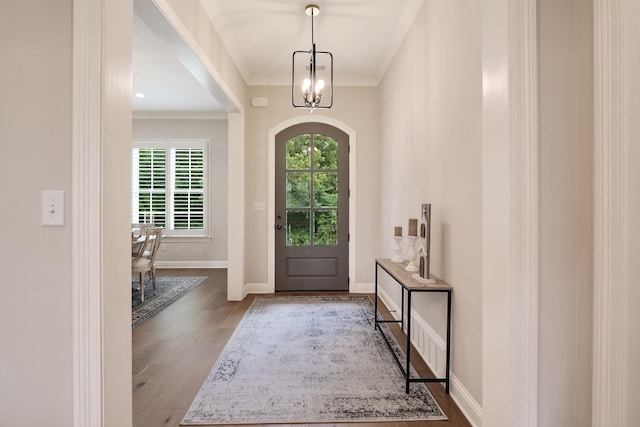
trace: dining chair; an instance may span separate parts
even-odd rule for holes
[[[153,290],[155,295],[157,290],[156,285],[156,278],[155,259],[161,243],[163,228],[146,228],[144,242],[139,248],[135,256],[132,256],[132,274],[136,273],[139,274],[140,284],[140,294],[141,302],[144,302],[144,277],[148,271],[152,284]]]
[[[132,231],[132,233],[134,233],[140,236],[144,236],[147,229],[150,228],[156,228],[156,225],[153,223],[132,223],[131,227]]]

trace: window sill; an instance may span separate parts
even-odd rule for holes
[[[184,236],[176,235],[170,236],[163,236],[163,242],[170,243],[208,243],[212,241],[212,237],[202,236],[194,236],[182,235]]]

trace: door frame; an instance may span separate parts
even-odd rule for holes
[[[349,204],[349,293],[357,292],[355,276],[356,244],[356,229],[355,225],[356,211],[356,160],[357,146],[356,133],[353,129],[341,122],[332,118],[314,114],[313,117],[307,115],[293,118],[280,123],[268,131],[268,178],[267,182],[268,188],[267,206],[268,208],[267,223],[268,230],[267,247],[267,293],[275,293],[275,213],[273,208],[275,203],[275,139],[277,134],[283,130],[298,124],[313,122],[327,124],[340,129],[348,135],[350,148],[349,159],[349,189],[350,193]]]
[[[349,135],[334,126],[314,121],[291,126],[276,134],[274,163],[275,169],[275,183],[274,188],[275,198],[273,211],[277,218],[274,224],[281,227],[284,219],[285,231],[274,232],[276,238],[274,243],[275,263],[275,283],[276,291],[294,290],[299,291],[348,291],[349,287],[349,185]],[[288,156],[288,143],[303,135],[309,136],[309,159],[308,170],[301,166],[299,170],[309,176],[309,206],[288,207],[289,190],[283,184],[287,179],[289,173]],[[337,213],[336,226],[337,240],[335,244],[323,245],[316,245],[314,233],[316,214],[323,211]],[[336,206],[316,206],[315,197],[316,173],[335,173],[328,170],[334,170],[337,177],[336,188]],[[290,246],[287,242],[290,209],[308,214],[307,232],[310,239],[308,245],[296,245]],[[312,146],[317,148],[316,141],[324,142],[326,137],[336,142],[336,163],[334,167],[324,168],[317,168]],[[306,275],[300,270],[308,271],[316,268],[316,275]],[[298,274],[289,275],[296,269]]]

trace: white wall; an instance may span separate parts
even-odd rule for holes
[[[158,257],[159,265],[177,267],[183,266],[218,267],[226,265],[227,257],[227,192],[228,176],[227,157],[227,145],[228,133],[227,120],[199,119],[133,119],[133,139],[171,138],[182,139],[194,138],[199,139],[206,139],[210,140],[209,153],[210,164],[209,168],[210,222],[210,239],[192,239],[186,238],[164,239]]]
[[[593,52],[592,2],[588,0],[557,1],[553,0],[538,0],[539,128],[539,231],[540,235],[539,306],[539,345],[538,424],[546,426],[579,427],[591,424],[591,373],[592,369],[593,285],[592,263],[593,257]]]
[[[0,214],[0,269],[2,273],[0,307],[0,335],[2,339],[0,359],[0,419],[3,425],[46,425],[64,427],[72,425],[71,256],[70,198],[71,184],[70,156],[71,150],[71,0],[46,1],[28,0],[3,4],[0,16],[0,49],[4,63],[0,70],[0,143],[3,151],[0,157],[0,181],[3,208]],[[46,228],[41,225],[41,190],[65,190],[67,214],[64,227]]]
[[[253,201],[267,202],[268,198],[268,132],[281,123],[296,117],[305,117],[312,121],[316,115],[320,115],[338,120],[357,132],[356,182],[349,184],[358,191],[352,192],[352,197],[356,197],[356,254],[349,254],[356,257],[355,277],[351,277],[352,283],[372,284],[374,274],[373,263],[374,257],[379,256],[377,231],[379,198],[377,177],[379,173],[379,127],[377,89],[372,87],[336,87],[334,97],[334,107],[329,110],[317,110],[311,113],[304,109],[294,109],[291,104],[291,87],[275,87],[249,86],[246,104],[250,106],[250,96],[267,97],[269,106],[265,108],[248,108],[246,112],[245,158],[246,182],[245,208],[246,212],[246,283],[268,283],[267,253],[275,249],[268,247],[267,239],[269,228],[273,229],[274,224],[268,224],[267,217],[270,206],[264,211],[252,211]]]
[[[393,254],[393,225],[401,225],[407,234],[407,219],[419,217],[421,203],[432,203],[431,272],[453,286],[452,372],[475,402],[482,403],[482,303],[481,234],[482,190],[481,159],[482,133],[481,129],[482,83],[480,32],[480,4],[474,1],[448,2],[426,0],[384,78],[380,90],[382,132],[380,174],[380,231],[381,253],[387,256]],[[419,295],[414,304],[417,313],[444,339],[445,333],[446,307],[444,298]],[[395,297],[395,304],[400,305],[398,293],[386,285],[385,290]]]

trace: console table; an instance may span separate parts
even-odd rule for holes
[[[446,283],[432,276],[437,283],[423,283],[412,277],[412,273],[404,270],[405,264],[397,264],[388,259],[375,259],[375,318],[374,325],[375,329],[379,330],[404,376],[406,383],[405,389],[408,394],[410,382],[445,382],[445,392],[449,395],[450,371],[450,347],[452,287]],[[411,304],[413,292],[443,292],[447,294],[446,363],[446,373],[445,378],[411,378],[410,373],[411,321]],[[399,320],[384,320],[378,317],[378,273],[380,267],[402,287],[401,315]],[[394,351],[388,338],[382,329],[377,326],[381,323],[400,323],[403,330],[404,328],[405,292],[407,296],[406,337],[405,355],[406,359],[404,365]]]

